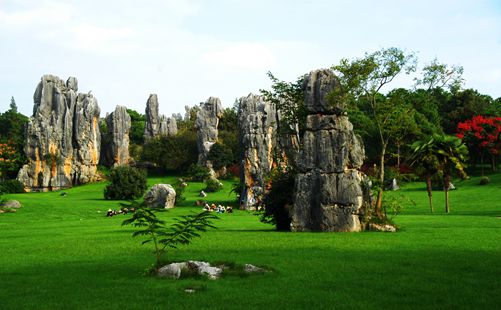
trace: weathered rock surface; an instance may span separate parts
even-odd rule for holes
[[[109,166],[114,166],[127,165],[129,162],[129,136],[131,125],[131,118],[127,112],[127,108],[123,106],[116,106],[115,111],[109,114],[105,119],[107,131],[106,137],[103,137],[102,142],[102,150],[100,163]]]
[[[58,77],[44,74],[34,93],[34,106],[33,115],[27,124],[26,133],[25,152],[29,162],[18,172],[18,180],[23,183],[26,191],[39,191],[56,190],[94,181],[99,178],[96,172],[100,154],[100,133],[98,123],[100,111],[97,101],[91,94],[77,94],[78,83],[76,78],[70,77],[66,83]]]
[[[244,209],[252,209],[261,200],[262,196],[265,192],[267,184],[266,179],[275,164],[275,155],[277,144],[277,114],[275,104],[265,101],[264,97],[252,94],[250,94],[246,97],[242,97],[239,101],[237,114],[239,133],[239,142],[242,148],[241,169],[241,179],[243,186],[242,192],[240,197],[241,205]]]
[[[170,136],[175,136],[177,133],[177,121],[173,118],[166,117],[163,115],[159,115],[159,105],[158,98],[156,94],[151,94],[147,101],[145,112],[145,119],[146,117],[144,137],[145,141],[161,135]]]
[[[1,204],[0,203],[0,207],[6,208],[17,209],[21,208],[22,206],[20,202],[16,200],[9,200],[5,202]]]
[[[211,174],[215,177],[217,177],[212,167],[212,163],[206,159],[213,144],[217,142],[218,138],[218,129],[219,119],[223,113],[223,109],[219,98],[211,97],[205,102],[200,104],[200,108],[197,112],[197,115],[195,125],[197,132],[197,144],[199,155],[198,164],[207,167],[211,170]]]
[[[154,208],[163,208],[168,209],[173,208],[175,203],[176,193],[173,187],[169,184],[156,184],[145,194],[144,200],[149,207]]]
[[[175,279],[179,279],[180,275],[181,275],[182,269],[186,269],[187,267],[187,263],[183,262],[179,263],[172,263],[164,266],[160,268],[157,272],[157,276],[160,277],[170,278]]]
[[[364,204],[368,203],[369,195],[365,182],[365,175],[357,170],[361,167],[365,155],[363,146],[359,138],[354,134],[352,125],[343,111],[343,105],[331,105],[326,98],[327,94],[337,85],[337,79],[330,70],[318,70],[311,72],[305,83],[305,105],[308,112],[305,131],[302,137],[297,162],[299,172],[295,179],[294,198],[294,204],[291,210],[292,223],[290,228],[294,231],[361,231],[360,217]]]

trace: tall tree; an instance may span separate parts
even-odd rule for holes
[[[468,148],[462,143],[460,139],[454,136],[450,136],[434,135],[433,137],[425,141],[420,141],[413,144],[414,152],[414,156],[413,157],[429,164],[431,169],[433,169],[437,172],[442,173],[443,184],[445,196],[445,209],[446,213],[450,213],[449,196],[449,192],[452,176],[454,172],[459,173],[459,177],[466,178],[465,165],[468,155]],[[431,202],[430,190],[428,190],[429,197]],[[428,178],[427,180],[427,189],[428,187]]]
[[[365,97],[369,105],[371,113],[376,125],[379,143],[380,143],[379,166],[378,172],[379,176],[380,188],[376,204],[376,213],[380,213],[382,201],[384,177],[385,157],[392,130],[389,129],[389,125],[393,126],[392,119],[402,112],[400,108],[396,109],[386,101],[386,97],[378,95],[382,88],[392,82],[399,74],[404,73],[408,74],[415,71],[417,59],[413,53],[407,54],[399,48],[391,47],[386,49],[382,49],[372,53],[366,53],[364,57],[352,60],[346,59],[342,59],[339,65],[333,66],[333,70],[338,74],[341,87],[333,94],[334,100],[347,100],[348,95],[356,98]]]
[[[423,86],[428,91],[432,89],[439,88],[443,89],[447,87],[453,92],[460,89],[464,81],[462,75],[464,71],[463,67],[459,65],[448,65],[444,63],[440,63],[436,58],[428,64],[423,67],[422,72],[422,78],[415,78],[416,86]]]

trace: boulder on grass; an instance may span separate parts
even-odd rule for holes
[[[22,206],[20,202],[16,200],[9,200],[0,205],[0,206],[4,208],[17,209],[21,208]]]
[[[146,194],[144,200],[148,207],[153,208],[163,208],[168,209],[173,208],[175,203],[176,193],[173,187],[169,184],[155,184]]]

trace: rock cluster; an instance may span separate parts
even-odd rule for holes
[[[219,120],[223,113],[223,109],[219,98],[215,97],[209,97],[206,102],[200,103],[200,109],[197,111],[197,115],[195,125],[197,132],[197,144],[199,155],[198,160],[198,164],[210,168],[212,176],[216,176],[211,163],[206,159],[213,144],[217,142],[218,138],[218,128]]]
[[[158,98],[156,94],[151,94],[147,101],[145,112],[145,119],[146,117],[144,137],[146,141],[158,136],[175,136],[177,133],[177,123],[175,118],[170,118],[163,115],[159,115],[159,107]]]
[[[105,119],[107,132],[102,140],[102,148],[100,164],[114,167],[128,164],[130,159],[129,154],[129,134],[131,126],[131,119],[125,106],[116,106],[115,111],[109,114]]]
[[[174,207],[176,196],[176,192],[174,188],[169,184],[156,184],[147,192],[144,198],[145,203],[151,208],[162,208],[169,209]]]
[[[25,153],[29,162],[18,172],[18,180],[23,183],[26,191],[40,191],[55,190],[93,181],[99,178],[96,172],[100,154],[99,107],[96,99],[90,93],[86,94],[78,93],[78,80],[71,76],[66,83],[58,77],[51,75],[44,75],[38,85],[34,94],[34,107],[33,114],[27,125],[26,132]]]
[[[183,262],[173,263],[166,265],[158,269],[157,274],[158,277],[177,279],[179,279],[183,271],[191,274],[195,273],[201,275],[207,276],[209,279],[214,280],[219,279],[224,269],[225,270],[230,268],[224,265],[218,266],[211,266],[210,263],[201,261],[189,261]],[[243,270],[246,274],[259,274],[269,272],[269,270],[249,264],[245,264]]]
[[[364,174],[357,170],[361,167],[364,159],[364,150],[361,140],[354,134],[352,125],[343,111],[344,107],[340,104],[332,105],[327,98],[327,94],[337,86],[337,79],[330,70],[317,70],[311,72],[305,82],[305,106],[308,112],[305,129],[297,159],[298,173],[295,180],[294,197],[294,203],[291,212],[292,221],[291,226],[292,231],[361,231],[360,216],[364,205],[369,202],[369,194],[368,187],[364,185],[365,178]]]
[[[242,97],[239,101],[237,114],[239,133],[239,142],[242,148],[241,166],[241,180],[243,187],[240,199],[242,208],[249,210],[255,208],[264,193],[266,189],[266,179],[275,164],[275,160],[277,141],[277,112],[274,104],[266,101],[263,96],[250,94],[246,97]]]

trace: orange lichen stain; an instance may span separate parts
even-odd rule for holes
[[[36,187],[38,187],[38,176],[39,174],[42,170],[42,164],[40,160],[38,148],[36,148],[35,151],[35,167],[33,185]]]
[[[272,139],[268,139],[267,150],[267,154],[268,168],[271,168],[273,165],[274,160],[273,159],[273,143]],[[269,126],[268,131],[268,137],[272,137],[273,132],[273,128]]]
[[[56,144],[52,143],[49,143],[49,152],[51,160],[51,177],[55,177],[57,173],[57,158],[56,154],[57,152],[57,148]]]
[[[88,149],[90,153],[91,159],[91,164],[93,165],[97,165],[98,163],[99,158],[97,148],[93,142],[89,142],[88,145]]]
[[[250,169],[251,164],[250,160],[247,158],[245,159],[244,172],[244,182],[246,186],[246,187],[250,188],[253,186],[254,182],[254,181],[251,174],[251,167]]]
[[[69,157],[65,159],[63,168],[65,176],[68,177],[70,177],[72,166],[72,157]]]

